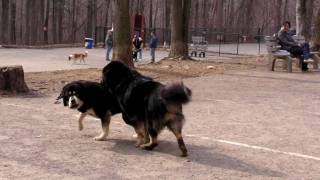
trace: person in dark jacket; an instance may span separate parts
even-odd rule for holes
[[[157,47],[157,38],[154,32],[151,32],[150,44],[149,48],[150,46],[151,61],[151,63],[155,63],[155,50]]]
[[[142,57],[142,53],[143,43],[143,39],[137,34],[135,34],[133,40],[132,38],[132,42],[134,49],[133,48],[134,55],[133,55],[135,60],[137,61],[137,56],[139,53],[139,58],[141,61]]]
[[[292,36],[294,36],[293,35],[289,29],[290,29],[290,23],[289,21],[285,21],[282,26],[280,30],[277,35],[278,41],[279,39],[279,44],[281,45],[281,49],[286,50],[292,54],[299,57],[301,65],[302,71],[307,71],[308,69],[308,62],[312,62],[312,59],[310,59],[310,51],[308,42],[300,44],[295,41]]]

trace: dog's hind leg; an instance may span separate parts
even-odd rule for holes
[[[153,150],[158,144],[157,135],[158,137],[158,132],[156,130],[150,129],[148,131],[150,138],[150,142],[146,144],[140,145],[141,148],[147,150]]]
[[[169,123],[167,125],[168,129],[173,132],[174,135],[176,136],[179,147],[182,152],[182,157],[186,157],[188,155],[186,147],[184,141],[182,137],[182,131],[183,123],[184,119],[183,114],[179,113],[177,113],[174,119],[169,121]]]
[[[144,141],[146,135],[145,133],[145,129],[143,123],[136,123],[138,124],[134,125],[135,132],[137,133],[137,138],[136,147],[138,147],[143,144],[147,142]]]
[[[101,119],[102,129],[102,133],[98,136],[94,137],[94,140],[99,141],[103,141],[107,140],[107,137],[109,132],[109,128],[111,117],[111,113],[109,112],[108,111],[104,118]]]

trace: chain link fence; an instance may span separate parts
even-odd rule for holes
[[[245,47],[252,49],[250,53],[260,54],[263,49],[264,38],[263,29],[257,28],[245,29],[237,32],[237,29],[206,29],[199,28],[195,29],[189,29],[188,43],[192,43],[192,36],[203,36],[208,43],[208,52],[211,53],[226,54],[224,53],[235,54],[242,54],[241,50]],[[146,28],[144,31],[144,37],[142,37],[147,47],[150,40],[150,34],[152,30],[156,33],[159,47],[170,47],[171,33],[170,28],[158,28],[150,29]],[[96,27],[95,42],[96,45],[103,45],[105,36],[107,32],[112,27]]]

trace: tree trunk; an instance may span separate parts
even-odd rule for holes
[[[63,30],[63,24],[64,12],[65,0],[62,0],[58,1],[58,14],[57,21],[58,29],[57,31],[58,35],[58,39],[59,43],[63,43],[63,39],[64,41],[63,36],[64,38],[63,32],[64,28]]]
[[[48,21],[49,23],[49,18],[50,4],[50,0],[47,0],[46,3],[45,13],[44,13],[45,15],[43,29],[44,27],[43,36],[44,42],[45,44],[49,44],[48,35],[48,28],[49,30],[48,25],[49,25]]]
[[[118,60],[123,62],[129,66],[132,67],[134,66],[132,59],[131,41],[130,38],[130,27],[129,6],[129,0],[114,0],[113,13],[113,20],[114,24],[113,25],[114,29],[113,36],[113,55],[112,60]]]
[[[170,30],[168,27],[170,27],[170,16],[171,12],[170,10],[171,4],[170,6],[170,1],[166,0],[165,1],[165,29],[164,38],[165,36],[164,40],[168,43],[170,40],[170,35],[171,37]]]
[[[16,3],[15,1],[11,1],[10,8],[11,8],[10,29],[9,34],[10,32],[10,44],[15,44],[16,42],[16,28],[15,30],[16,24]]]
[[[152,0],[150,1],[149,14],[149,29],[152,29],[153,28],[152,24],[153,26],[152,22],[152,18],[153,8],[153,4]]]
[[[53,0],[52,1],[52,12],[51,10],[52,14],[52,29],[51,36],[52,34],[53,43],[56,44],[57,42],[57,35],[56,31],[57,33],[56,26],[57,22],[56,21],[56,15],[57,17],[56,12],[56,2]]]
[[[297,35],[301,36],[301,35],[305,37],[306,40],[310,40],[311,34],[311,26],[313,10],[313,0],[297,0],[296,3],[296,27]]]
[[[281,15],[281,23],[282,23],[287,20],[287,7],[288,1],[286,0],[282,0]]]
[[[2,43],[7,44],[8,42],[8,35],[9,19],[9,0],[3,0],[2,2],[2,6],[1,23],[1,32],[0,37],[2,41]]]
[[[317,13],[317,14],[314,25],[315,29],[314,30],[314,34],[313,32],[314,36],[312,38],[312,45],[311,49],[315,51],[320,51],[320,8]]]
[[[195,5],[194,3],[194,19],[193,28],[195,31],[198,27],[199,29],[199,12],[198,14],[199,10],[199,1],[194,1]]]
[[[224,4],[224,0],[218,0],[217,3],[217,9],[216,14],[217,12],[216,26],[222,29],[224,29],[224,25],[223,20],[224,20],[223,15]]]
[[[171,50],[169,56],[170,58],[179,59],[190,59],[189,55],[188,54],[188,29],[190,10],[191,1],[189,0],[173,0],[175,1],[171,1],[171,33],[172,31],[171,39]]]
[[[24,77],[24,72],[22,66],[12,66],[8,67],[0,67],[0,91],[3,91],[13,93],[21,93],[28,92],[29,90],[25,82]]]
[[[37,26],[38,28],[37,13],[38,7],[36,7],[36,1],[30,1],[29,3],[29,7],[28,7],[30,11],[29,13],[31,14],[29,16],[30,20],[29,18],[30,23],[29,25],[30,31],[31,33],[29,34],[30,38],[30,45],[34,45],[36,44],[37,36]]]
[[[282,9],[283,3],[282,5],[282,0],[278,0],[276,3],[276,8],[275,12],[276,16],[277,17],[280,17],[275,19],[275,29],[280,29],[281,25],[283,21],[280,20],[283,18],[279,18],[282,17],[281,14],[282,16],[282,11],[283,7]]]
[[[109,11],[109,7],[111,2],[109,1],[111,0],[106,0],[106,10],[107,8],[106,16],[104,24],[106,24],[103,26],[108,27],[108,23]]]
[[[93,38],[95,34],[95,30],[97,15],[97,9],[96,11],[97,5],[97,1],[95,0],[88,0],[87,15],[87,28],[86,33],[87,31],[86,36],[92,38]]]
[[[39,3],[39,7],[38,18],[39,23],[37,24],[39,24],[38,31],[37,35],[38,43],[39,44],[43,45],[44,43],[43,33],[45,29],[44,27],[45,11],[45,2],[47,1],[43,0],[39,2],[37,3]]]
[[[72,0],[72,26],[71,30],[72,34],[71,36],[72,40],[72,43],[75,43],[76,42],[76,38],[77,24],[76,22],[77,18],[76,4],[75,0]]]

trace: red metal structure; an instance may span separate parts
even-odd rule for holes
[[[144,39],[145,35],[145,18],[143,14],[139,13],[135,14],[134,13],[131,17],[131,37],[135,36],[133,35],[136,34],[140,34],[138,35]]]

